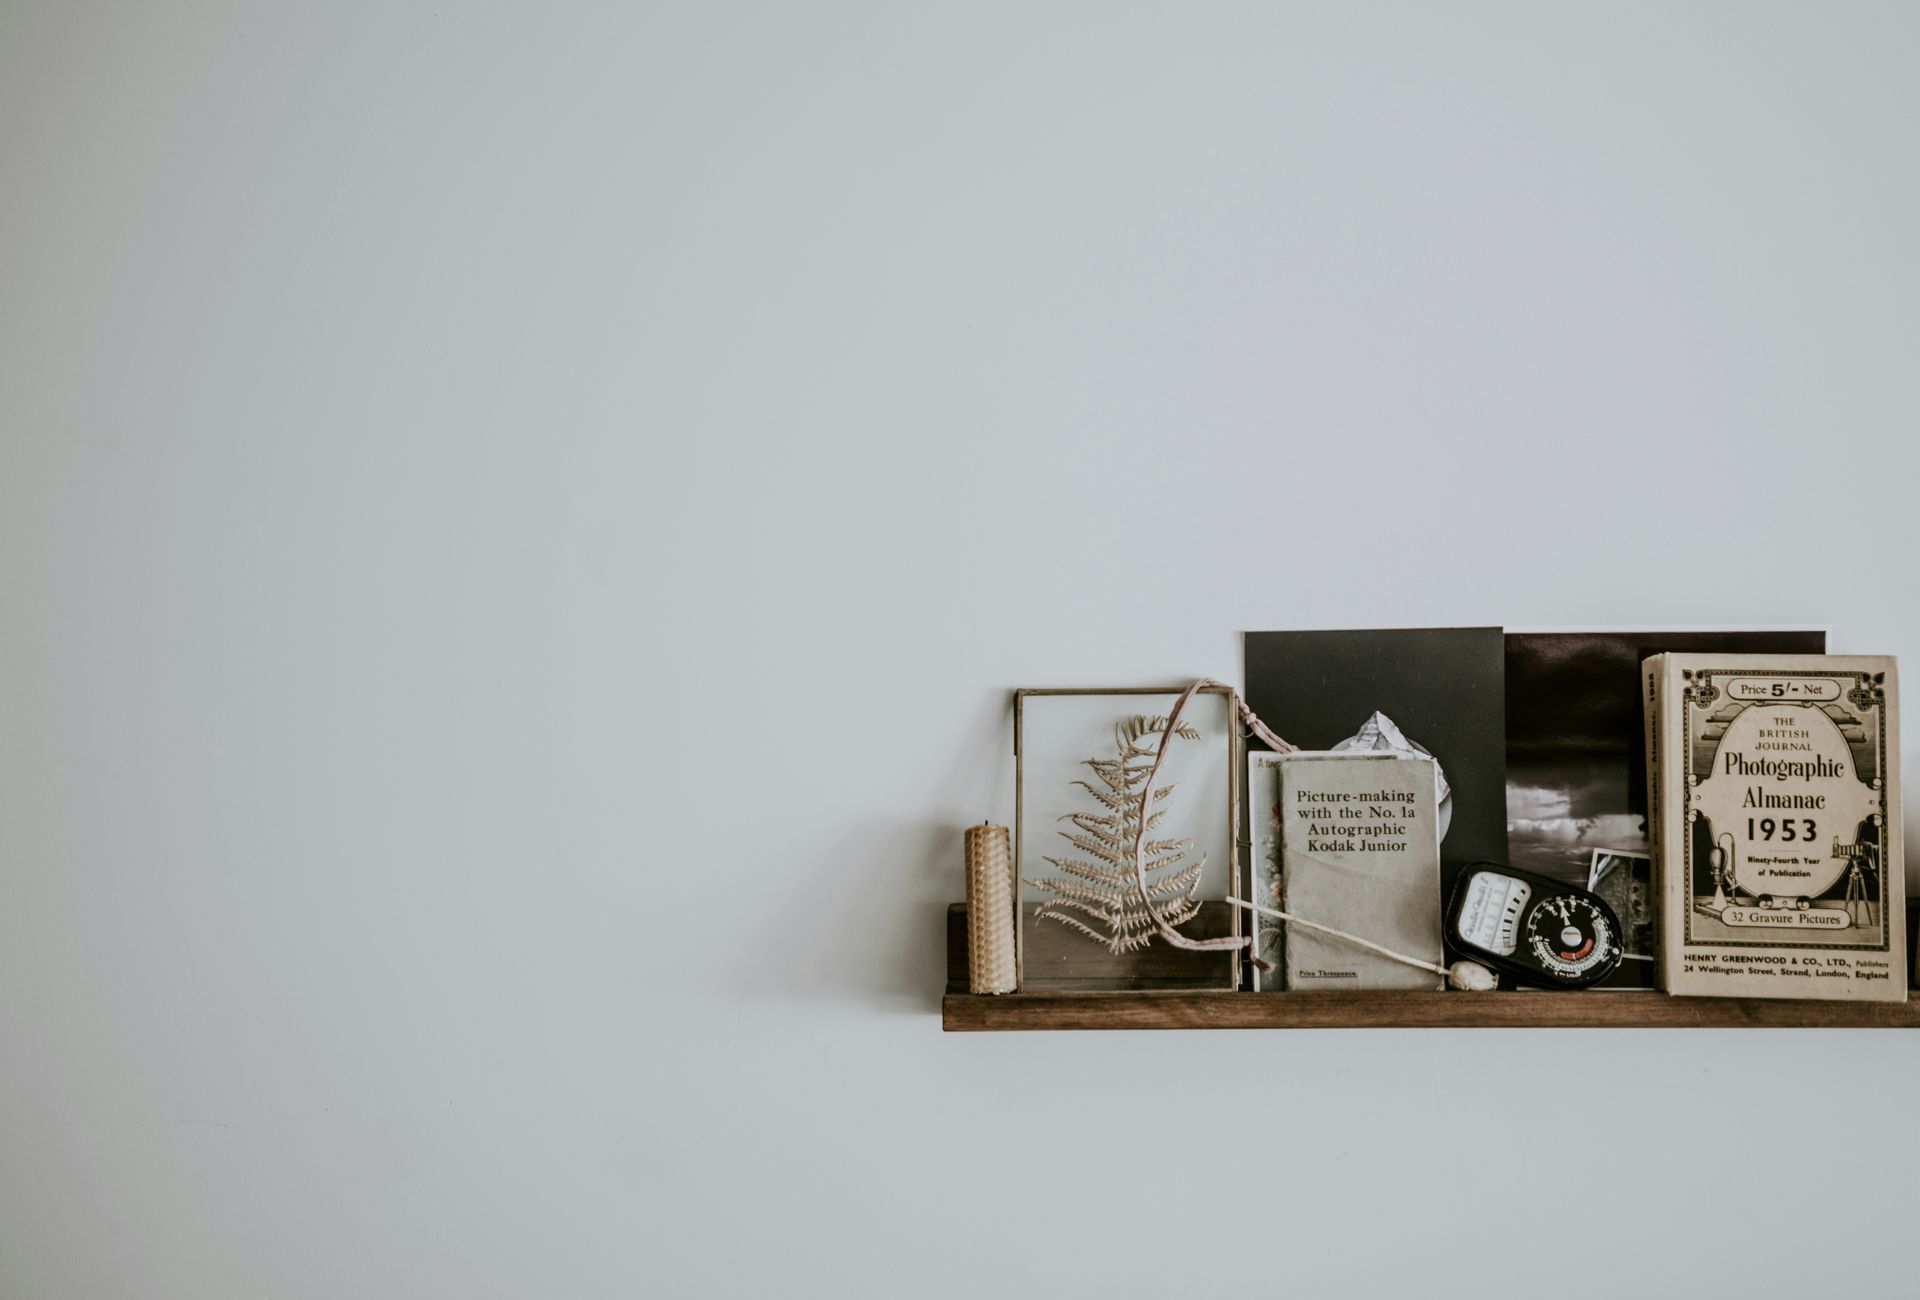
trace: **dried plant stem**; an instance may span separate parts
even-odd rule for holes
[[[1194,939],[1181,934],[1173,925],[1189,917],[1177,916],[1171,924],[1156,907],[1148,889],[1147,862],[1150,845],[1147,839],[1148,827],[1144,821],[1134,832],[1133,852],[1135,877],[1146,915],[1159,935],[1172,946],[1189,951],[1233,951],[1253,948],[1252,936]],[[1194,694],[1204,687],[1223,685],[1209,678],[1200,678],[1183,692],[1169,714],[1153,764],[1149,769],[1140,796],[1140,808],[1151,807],[1157,778],[1166,757],[1169,739],[1179,730],[1181,715]],[[1278,752],[1295,752],[1298,748],[1277,736],[1248,708],[1230,688],[1226,688],[1240,715],[1254,735]],[[1253,960],[1264,969],[1267,965],[1256,956]]]

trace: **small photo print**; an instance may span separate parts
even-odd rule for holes
[[[1587,888],[1605,900],[1620,919],[1626,932],[1623,936],[1624,955],[1627,961],[1652,962],[1655,955],[1654,889],[1650,856],[1640,853],[1595,848],[1592,852],[1589,866]]]

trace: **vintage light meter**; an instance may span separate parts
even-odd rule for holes
[[[1500,864],[1481,862],[1467,868],[1456,883],[1444,919],[1444,938],[1450,947],[1525,984],[1556,989],[1581,989],[1597,983],[1618,968],[1623,955],[1621,924],[1609,905],[1599,896],[1570,884]]]

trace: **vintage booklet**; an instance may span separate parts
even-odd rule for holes
[[[1664,988],[1673,994],[1904,1002],[1907,988],[1895,660],[1881,657],[1665,654],[1642,665],[1648,727],[1649,800],[1658,890],[1662,903],[1660,966]]]
[[[1249,758],[1249,810],[1257,900],[1403,953],[1438,963],[1442,958],[1436,765],[1430,757],[1380,752],[1250,754]],[[1256,988],[1310,991],[1366,989],[1439,989],[1441,978],[1342,940],[1255,914],[1256,952],[1277,965],[1274,974],[1256,973]]]

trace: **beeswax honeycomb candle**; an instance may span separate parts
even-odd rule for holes
[[[984,823],[965,831],[970,987],[974,994],[999,994],[1013,992],[1017,988],[1011,854],[1008,828]]]

